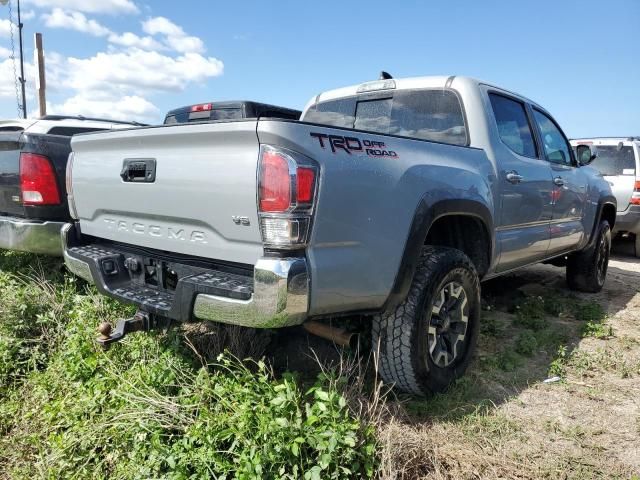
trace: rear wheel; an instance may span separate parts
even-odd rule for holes
[[[635,254],[636,258],[640,258],[640,234],[635,234],[635,239],[634,243],[635,247]]]
[[[395,310],[373,317],[373,347],[379,354],[379,371],[383,380],[406,392],[421,395],[444,391],[452,382],[463,374],[470,362],[477,338],[480,313],[480,291],[478,275],[470,259],[461,251],[449,248],[426,246],[422,250],[415,276],[407,298]]]
[[[591,247],[583,251],[571,255],[568,260],[566,272],[567,282],[569,287],[574,290],[591,293],[596,293],[600,291],[604,285],[606,278],[611,246],[611,231],[609,223],[605,220],[601,220],[596,231],[596,241]]]

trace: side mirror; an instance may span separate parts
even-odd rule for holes
[[[577,159],[580,165],[587,165],[591,163],[598,155],[597,151],[594,146],[593,150],[589,145],[580,144],[576,148]]]

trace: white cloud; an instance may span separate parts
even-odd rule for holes
[[[88,13],[103,14],[134,14],[139,13],[139,9],[132,0],[23,0],[24,3],[31,4],[40,8],[60,8]]]
[[[141,37],[131,32],[127,32],[120,34],[112,33],[108,38],[109,42],[120,46],[132,48],[137,48],[145,50],[163,50],[167,48],[164,46],[150,36]]]
[[[154,17],[142,22],[143,31],[151,35],[161,34],[169,36],[185,36],[186,34],[182,28],[164,17]]]
[[[48,105],[48,112],[53,114],[74,115],[82,115],[113,119],[130,121],[135,119],[145,121],[153,121],[154,118],[159,116],[160,111],[157,107],[147,100],[139,96],[126,96],[118,98],[108,96],[96,97],[89,95],[85,93],[81,93],[64,101],[62,104],[52,104]]]
[[[10,57],[11,55],[11,51],[8,49],[0,46],[0,58],[5,59]]]
[[[164,17],[149,18],[141,23],[142,32],[116,32],[111,29],[111,24],[99,22],[91,18],[92,14],[105,12],[96,10],[98,3],[91,0],[49,0],[22,0],[37,6],[47,6],[51,9],[42,13],[42,19],[48,27],[70,29],[103,38],[108,45],[104,50],[87,57],[71,57],[55,51],[47,51],[47,95],[50,100],[48,107],[49,113],[106,117],[110,118],[151,122],[158,121],[161,113],[153,102],[153,96],[159,93],[184,91],[194,84],[201,84],[222,74],[224,70],[223,62],[212,56],[204,55],[205,45],[200,38],[188,35],[181,26]],[[0,98],[15,99],[15,91],[12,62],[5,56],[10,53],[0,46]],[[30,61],[26,67],[28,106],[33,108],[35,69]],[[122,4],[124,0],[102,0],[101,4]],[[0,37],[4,26],[0,20]]]
[[[120,90],[133,89],[137,91],[183,91],[189,82],[202,82],[208,78],[221,75],[224,67],[221,61],[212,57],[207,58],[195,53],[189,53],[175,58],[155,52],[144,51],[139,49],[133,49],[125,52],[101,52],[90,58],[85,59],[69,58],[66,70],[67,79],[66,84],[75,90],[100,89]]]
[[[11,24],[9,20],[7,19],[0,19],[0,37],[7,38],[11,37],[10,36],[11,28]]]
[[[112,33],[109,29],[92,19],[88,19],[85,15],[79,12],[75,11],[66,12],[59,8],[54,8],[51,13],[42,16],[46,26],[52,28],[59,28],[75,30],[81,32],[100,37],[108,35]]]
[[[6,58],[0,61],[0,98],[16,98],[16,86],[14,74],[14,67],[13,62],[10,58]],[[35,78],[35,68],[33,64],[26,59],[24,66],[25,70],[25,77],[29,79],[31,78]],[[27,82],[26,94],[28,99],[33,97],[31,86],[29,82]],[[19,76],[19,64],[16,60],[16,72]],[[14,114],[12,110],[10,114]],[[18,89],[20,88],[18,83]]]
[[[154,17],[142,22],[142,27],[144,32],[150,35],[161,35],[165,37],[164,42],[173,50],[180,53],[202,53],[205,51],[204,44],[200,38],[187,35],[182,28],[164,17]]]
[[[22,21],[27,21],[32,19],[35,18],[36,14],[34,10],[29,10],[25,12],[23,12],[21,13],[21,17]]]

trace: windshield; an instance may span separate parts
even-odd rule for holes
[[[636,165],[633,148],[630,146],[624,146],[620,148],[617,146],[597,146],[597,157],[590,165],[598,170],[604,175],[610,176],[623,175],[635,175]]]

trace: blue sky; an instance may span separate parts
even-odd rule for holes
[[[109,115],[159,123],[166,110],[187,104],[221,99],[252,99],[301,108],[310,97],[324,90],[374,79],[382,68],[399,77],[438,74],[471,75],[526,95],[549,109],[570,136],[640,135],[640,0],[578,1],[440,1],[236,1],[174,0],[21,0],[27,18],[25,32],[27,75],[32,88],[33,32],[42,31],[47,54],[48,98],[50,112]],[[0,23],[0,117],[14,117],[16,112],[6,24]],[[37,109],[34,97],[27,100],[31,114]],[[0,19],[8,19],[8,7],[0,7]]]

